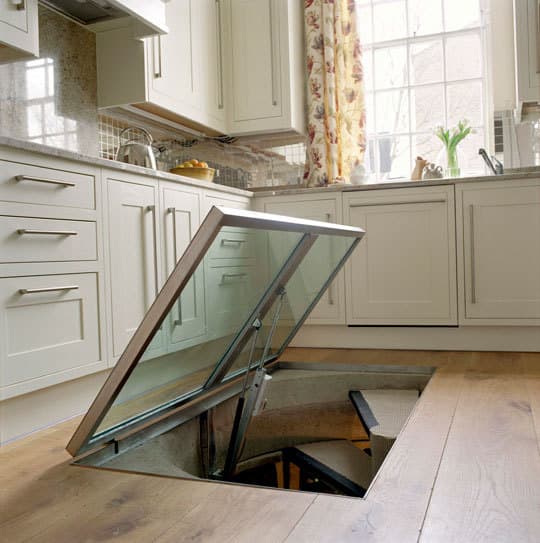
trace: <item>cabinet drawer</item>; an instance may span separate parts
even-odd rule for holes
[[[0,200],[11,202],[89,209],[95,209],[96,205],[94,180],[93,176],[3,160],[0,160]]]
[[[209,257],[213,259],[220,259],[253,258],[256,256],[256,233],[245,231],[238,228],[233,229],[226,229],[219,233],[209,252]]]
[[[0,251],[3,263],[29,262],[97,260],[96,222],[59,220],[23,217],[0,216]]]
[[[225,265],[212,265],[208,268],[206,285],[207,293],[206,299],[211,304],[208,310],[210,322],[210,332],[213,337],[223,336],[234,331],[247,317],[258,297],[256,284],[257,268],[253,260],[247,265],[233,265],[229,262]]]
[[[93,273],[0,278],[0,302],[1,384],[5,386],[57,373],[96,362],[100,359],[97,275]]]

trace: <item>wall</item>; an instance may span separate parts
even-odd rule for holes
[[[98,123],[96,102],[97,86],[95,44],[95,35],[55,13],[40,6],[39,13],[40,59],[8,64],[0,66],[0,134],[97,156],[98,148]]]

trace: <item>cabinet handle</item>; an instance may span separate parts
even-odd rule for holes
[[[15,177],[16,181],[30,181],[51,184],[58,185],[64,187],[73,187],[77,185],[71,182],[55,180],[50,179],[31,176],[25,175],[17,175]]]
[[[271,81],[272,103],[273,107],[277,105],[277,101],[276,97],[277,93],[276,90],[275,77],[276,73],[275,64],[275,42],[274,37],[273,8],[273,4],[274,0],[269,0],[269,25],[270,33],[271,73]]]
[[[18,229],[17,232],[20,235],[32,234],[33,235],[47,235],[68,236],[77,236],[79,232],[75,231],[49,230],[24,229]]]
[[[226,282],[226,280],[229,279],[247,277],[248,273],[228,273],[230,274],[225,273],[227,274],[222,274],[221,280],[221,284],[227,283]]]
[[[152,46],[153,54],[154,78],[159,79],[157,78],[162,78],[162,60],[161,41],[161,37],[162,36],[158,35],[153,38],[153,48]]]
[[[222,239],[221,241],[221,245],[231,244],[238,245],[242,244],[246,242],[246,240],[238,239]]]
[[[26,9],[25,4],[25,0],[12,0],[11,3],[15,6],[18,11],[23,11]]]
[[[215,0],[216,8],[216,22],[217,50],[218,64],[217,68],[218,72],[218,109],[224,109],[223,88],[223,70],[222,47],[222,25],[221,0]]]
[[[176,242],[177,238],[176,233],[176,207],[169,207],[167,210],[168,213],[172,215],[172,226],[173,230],[172,234],[173,244],[173,256],[174,262],[173,269],[177,262]],[[175,305],[177,312],[176,316],[173,316],[173,326],[182,326],[182,318],[181,296],[180,294]]]
[[[147,212],[151,213],[152,217],[152,249],[151,253],[153,257],[153,260],[150,264],[153,269],[154,279],[154,297],[156,297],[158,293],[158,280],[157,265],[156,244],[156,240],[157,236],[156,229],[155,205],[149,205],[144,208]]]
[[[75,285],[70,286],[48,287],[24,289],[19,289],[19,293],[22,295],[29,294],[40,293],[60,291],[64,291],[75,290],[79,289],[79,286]]]
[[[365,207],[384,206],[393,205],[423,204],[447,203],[447,199],[433,199],[431,200],[404,201],[379,202],[375,203],[366,203],[350,204],[349,206],[350,208]]]
[[[469,208],[470,216],[470,261],[471,283],[471,303],[475,305],[477,301],[476,296],[476,289],[475,266],[475,242],[474,229],[475,225],[474,218],[474,206],[470,204]]]

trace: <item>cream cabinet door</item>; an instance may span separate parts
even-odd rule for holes
[[[119,179],[109,178],[107,182],[108,212],[108,247],[111,303],[113,358],[119,357],[153,301],[158,291],[158,240],[156,213],[157,199],[157,187]],[[160,345],[161,340],[159,332],[154,341],[156,348]]]
[[[342,218],[341,210],[337,198],[313,199],[298,201],[280,201],[273,198],[263,202],[262,207],[265,212],[325,222],[342,223]],[[345,324],[345,294],[343,273],[340,273],[330,285],[306,321],[306,324]],[[336,260],[332,258],[332,244],[323,242],[324,247],[315,252],[320,261],[317,265],[318,269],[323,269],[326,263],[332,268]],[[318,273],[306,274],[304,278],[307,284],[312,281],[312,285],[306,284],[306,288],[310,291],[319,289],[321,285],[317,277]]]
[[[231,96],[233,105],[232,118],[234,123],[257,119],[281,116],[283,103],[281,93],[281,60],[280,25],[287,24],[286,10],[282,10],[283,2],[276,0],[230,0],[230,56],[232,64],[232,82],[234,91]]]
[[[460,266],[460,296],[462,308],[459,319],[462,324],[500,324],[517,325],[540,324],[540,180],[465,184],[457,186],[458,212],[458,231]]]
[[[199,193],[188,189],[176,187],[171,183],[161,187],[163,228],[164,266],[167,278],[189,244],[200,224],[200,202]],[[204,274],[201,266],[186,286],[180,298],[174,306],[168,319],[168,342],[172,350],[177,350],[182,346],[186,346],[201,339],[206,333],[206,321],[204,279]]]
[[[417,189],[413,188],[365,191],[343,195],[345,223],[363,228],[367,233],[346,265],[347,324],[363,325],[457,325],[456,264],[455,239],[454,196],[452,185]]]
[[[166,19],[170,30],[168,34],[155,36],[147,39],[146,44],[148,95],[149,102],[182,116],[196,120],[200,114],[201,66],[194,36],[203,32],[203,28],[198,28],[197,3],[201,0],[176,0],[166,4]]]
[[[30,59],[39,55],[38,3],[37,0],[0,0],[0,64],[19,60]]]

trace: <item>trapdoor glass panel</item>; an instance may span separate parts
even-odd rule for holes
[[[119,433],[147,423],[205,392],[237,377],[265,357],[264,362],[274,360],[290,341],[363,234],[361,229],[245,211],[213,208],[168,279],[69,444],[67,449],[73,454],[113,439]],[[257,329],[255,349],[252,340]]]

